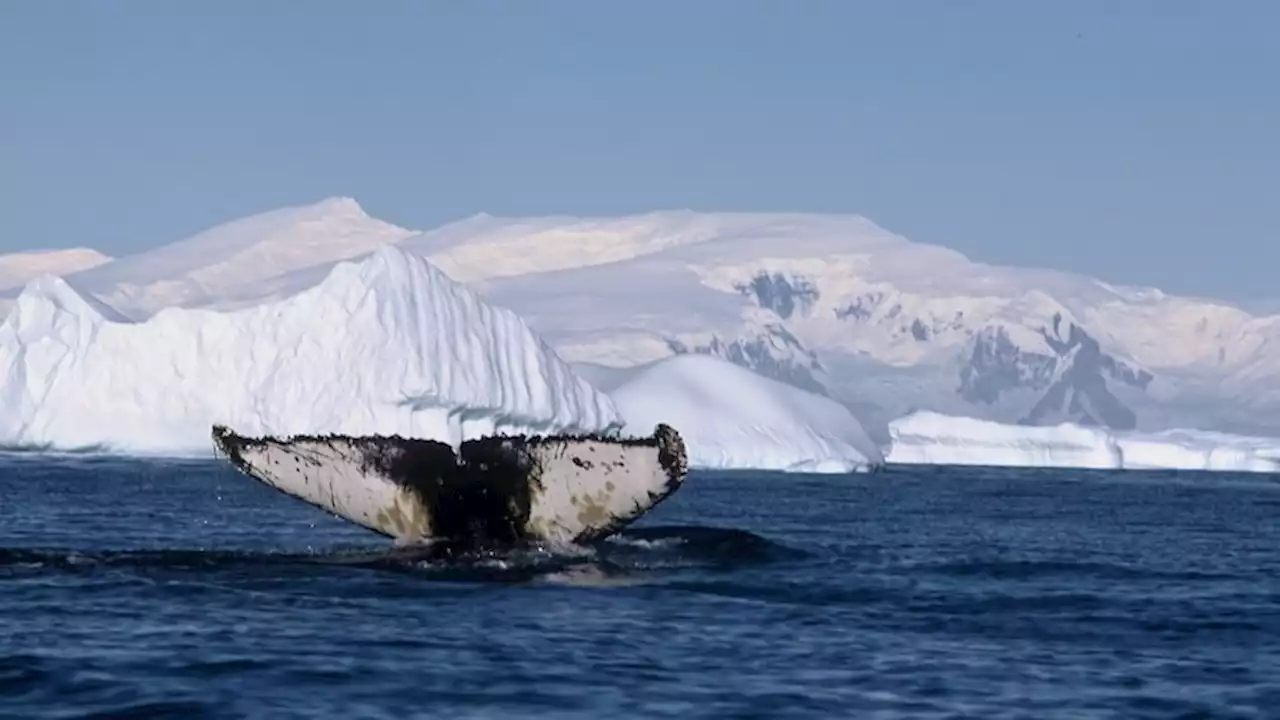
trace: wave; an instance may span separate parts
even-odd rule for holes
[[[1025,580],[1053,577],[1087,577],[1127,581],[1147,579],[1189,581],[1231,579],[1237,576],[1226,573],[1210,573],[1190,570],[1174,571],[1162,571],[1150,568],[1140,568],[1122,564],[1090,561],[1035,560],[964,560],[954,561],[920,563],[902,566],[898,571],[907,574],[927,573],[955,577],[970,577],[990,579]]]
[[[456,553],[444,547],[350,547],[301,552],[183,549],[93,551],[61,548],[0,548],[0,575],[58,572],[73,573],[122,568],[143,571],[206,572],[253,570],[299,571],[346,568],[415,575],[427,580],[461,582],[527,582],[543,578],[571,577],[594,578],[603,582],[639,572],[691,568],[706,570],[734,568],[801,557],[804,553],[743,530],[698,526],[632,528],[597,543],[577,549],[554,551],[536,547],[505,551]]]

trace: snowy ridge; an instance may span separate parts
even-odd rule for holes
[[[5,411],[0,416],[0,444],[10,447],[99,448],[130,452],[208,452],[210,425],[223,423],[247,434],[289,435],[312,432],[403,434],[458,444],[464,439],[495,432],[597,432],[618,429],[622,421],[611,401],[574,373],[513,312],[491,306],[423,260],[385,246],[359,262],[341,262],[319,283],[285,299],[234,312],[168,308],[141,322],[131,322],[57,278],[42,278],[26,288],[0,329],[0,385]]]
[[[111,261],[110,257],[91,249],[83,248],[31,251],[0,255],[0,290],[21,286],[43,275],[64,275],[89,269]]]
[[[670,423],[683,434],[691,467],[718,469],[763,469],[800,472],[848,472],[866,470],[883,463],[883,456],[848,409],[831,400],[761,376],[723,360],[703,355],[680,355],[640,369],[610,393],[626,422],[626,430],[637,435],[647,435],[658,422]]]
[[[851,407],[873,438],[886,442],[889,422],[918,409],[1034,427],[1073,423],[1129,433],[1195,427],[1235,434],[1280,435],[1280,316],[1256,316],[1221,301],[1171,296],[1153,288],[1126,287],[1066,273],[985,265],[945,248],[915,243],[853,215],[657,212],[612,218],[498,218],[480,214],[421,234],[372,219],[351,199],[339,198],[244,218],[177,243],[67,276],[72,285],[139,319],[170,306],[227,310],[286,299],[322,280],[336,262],[391,243],[425,258],[493,303],[514,309],[564,360],[625,370],[687,352],[712,355]]]
[[[1154,433],[1121,433],[1069,424],[1041,427],[1014,426],[962,417],[951,417],[929,412],[918,412],[890,423],[892,443],[887,460],[891,463],[1111,469],[1154,469],[1280,472],[1280,439],[1255,438],[1200,431],[1177,430]]]
[[[414,232],[369,217],[352,198],[332,198],[313,205],[283,208],[229,222],[174,243],[126,257],[69,276],[76,287],[94,294],[133,317],[145,317],[166,307],[216,305],[220,299],[240,288],[257,286],[272,279],[310,268],[321,268],[321,276],[336,262],[362,256],[382,246],[403,240]],[[279,296],[286,296],[297,290],[297,285],[285,289]]]
[[[983,265],[945,248],[912,243],[856,216],[792,215],[670,212],[615,218],[475,219],[406,239],[403,245],[476,284],[487,296],[515,307],[570,361],[618,366],[637,365],[686,351],[712,353],[780,380],[825,393],[854,406],[876,408],[885,421],[920,407],[1014,423],[1043,425],[1072,420],[1124,430],[1206,425],[1233,431],[1280,432],[1280,317],[1256,317],[1222,302],[1169,296],[1153,288],[1122,287],[1067,273]]]

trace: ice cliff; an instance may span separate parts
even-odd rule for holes
[[[892,445],[886,461],[893,463],[1118,469],[1157,469],[1280,472],[1280,440],[1239,436],[1196,430],[1172,430],[1155,433],[1121,432],[1066,423],[1054,426],[1011,425],[929,412],[917,412],[890,423]]]
[[[0,446],[67,450],[92,449],[146,453],[210,452],[210,424],[221,423],[247,434],[320,432],[403,434],[452,442],[492,432],[607,431],[622,425],[613,401],[573,372],[514,312],[487,304],[425,260],[387,245],[356,261],[337,263],[320,282],[281,299],[235,311],[168,308],[136,323],[57,278],[46,275],[28,284],[0,328]]]

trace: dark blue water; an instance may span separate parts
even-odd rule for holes
[[[699,474],[626,537],[576,557],[520,556],[445,566],[412,565],[387,556],[385,542],[212,463],[0,459],[0,717],[355,717],[1002,718],[1280,718],[1280,483],[1271,477],[944,469],[897,470],[866,477]]]

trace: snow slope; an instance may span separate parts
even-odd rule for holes
[[[1280,316],[1251,314],[1222,301],[1169,296],[1156,289],[1124,287],[1061,272],[984,265],[942,247],[913,243],[854,215],[658,212],[611,218],[498,218],[480,215],[419,234],[372,219],[351,199],[339,198],[245,218],[181,242],[74,274],[67,280],[138,319],[170,304],[228,310],[289,296],[299,285],[317,282],[335,262],[392,242],[427,259],[492,302],[515,309],[568,362],[626,369],[682,353],[708,353],[798,387],[831,397],[852,408],[875,439],[887,442],[889,421],[918,410],[1043,427],[1071,421],[1123,431],[1198,427],[1239,434],[1280,435]]]
[[[0,290],[19,287],[36,278],[46,274],[63,275],[82,271],[109,262],[111,258],[95,250],[84,248],[30,251],[0,255]]]
[[[765,469],[804,472],[846,472],[865,469],[884,462],[879,449],[871,442],[858,420],[845,407],[831,400],[758,375],[732,363],[706,355],[684,355],[659,361],[638,371],[610,392],[626,423],[626,430],[637,435],[647,435],[658,422],[667,422],[679,430],[686,443],[691,467],[725,469]]]
[[[210,450],[210,425],[223,423],[245,434],[322,432],[403,434],[452,442],[492,432],[605,431],[622,426],[612,401],[570,370],[513,312],[489,305],[426,261],[385,246],[360,261],[339,263],[319,282],[276,301],[237,311],[168,308],[136,323],[60,279],[46,276],[29,284],[0,328],[0,446],[172,453]]]
[[[180,241],[129,256],[70,275],[63,273],[77,289],[91,293],[128,315],[142,318],[162,309],[176,306],[203,307],[216,306],[242,288],[251,288],[300,271],[319,268],[317,272],[300,281],[277,285],[277,298],[291,294],[298,285],[317,282],[336,262],[362,256],[386,244],[395,244],[414,232],[369,217],[355,201],[349,198],[331,198],[312,205],[283,208],[229,222]]]
[[[1039,427],[1006,425],[963,417],[952,417],[929,412],[918,412],[891,423],[892,444],[887,459],[890,463],[1122,469],[1157,469],[1280,472],[1280,439],[1257,438],[1190,430],[1175,430],[1156,433],[1118,432],[1069,424]]]
[[[470,277],[486,295],[521,312],[568,360],[616,366],[647,362],[679,352],[714,353],[774,378],[835,397],[885,423],[917,408],[1015,423],[1049,426],[1066,420],[1143,431],[1190,425],[1249,432],[1280,431],[1280,318],[1258,318],[1220,302],[1166,296],[1157,290],[1124,288],[1065,273],[985,266],[944,248],[912,243],[855,216],[659,213],[607,220],[565,220],[551,227],[531,227],[527,221],[477,221],[465,243],[453,227],[444,241],[429,233],[404,241],[461,277]],[[522,253],[566,258],[569,247],[579,248],[579,267],[533,268],[521,274],[495,258],[517,246],[508,233],[525,232]],[[585,249],[597,243],[604,249],[598,256]]]

